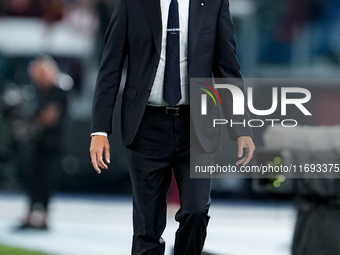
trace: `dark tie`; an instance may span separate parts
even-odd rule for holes
[[[163,92],[164,99],[172,108],[180,101],[181,97],[180,74],[180,62],[179,29],[179,19],[178,4],[177,0],[171,0],[169,11],[167,29],[166,57],[165,69],[164,78],[164,94]]]

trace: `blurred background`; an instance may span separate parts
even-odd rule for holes
[[[112,0],[0,0],[0,7],[0,242],[31,248],[62,255],[93,254],[128,254],[132,229],[130,219],[131,212],[130,197],[131,188],[124,148],[120,145],[119,100],[114,115],[116,123],[113,133],[110,137],[112,162],[109,170],[98,176],[91,166],[88,152],[90,140],[89,131],[92,101],[96,76],[103,48],[103,39],[112,11]],[[291,146],[281,147],[271,143],[270,137],[282,137],[281,131],[258,128],[254,130],[254,141],[259,151],[252,163],[273,161],[280,157],[279,164],[292,160],[287,154],[306,149],[307,140],[314,134],[313,128],[323,127],[321,132],[327,132],[327,127],[336,129],[340,122],[339,110],[340,82],[328,78],[338,78],[340,63],[340,0],[229,0],[235,27],[239,58],[244,78],[325,78],[322,83],[298,83],[289,85],[306,88],[312,92],[312,100],[305,106],[314,114],[308,118],[295,109],[288,111],[289,118],[295,119],[308,130],[291,135]],[[8,229],[18,221],[25,210],[25,201],[20,183],[20,160],[26,153],[18,136],[18,123],[25,123],[33,114],[38,100],[36,89],[31,83],[27,70],[30,61],[41,54],[48,54],[56,60],[63,75],[58,80],[59,87],[67,93],[68,111],[63,125],[62,154],[56,165],[59,170],[57,191],[52,202],[52,228],[48,237],[39,233],[20,235],[11,234]],[[290,254],[296,214],[293,204],[297,195],[292,188],[292,183],[278,183],[276,178],[265,180],[235,179],[213,179],[212,195],[216,205],[212,207],[212,215],[216,214],[216,221],[211,230],[212,241],[207,240],[207,251],[218,254]],[[271,102],[262,98],[270,98],[273,84],[261,83],[254,85],[254,104],[257,109],[269,109]],[[223,162],[236,162],[236,145],[230,143],[217,157]],[[301,134],[309,134],[298,143],[294,137],[301,137]],[[326,148],[337,154],[336,145]],[[313,152],[321,150],[317,143],[313,148]],[[92,238],[90,233],[97,233],[101,238]],[[170,230],[176,229],[176,223],[170,223]],[[280,111],[271,115],[280,119]],[[72,241],[60,238],[66,234]],[[176,195],[168,201],[176,202]],[[62,247],[58,246],[59,242],[67,243]],[[169,232],[170,246],[173,235]],[[275,87],[287,85],[283,82]],[[274,240],[268,245],[270,236]]]

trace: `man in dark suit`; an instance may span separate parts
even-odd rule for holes
[[[206,236],[206,228],[209,220],[208,211],[210,204],[210,179],[190,179],[190,153],[194,153],[207,164],[212,162],[219,143],[204,138],[198,121],[190,117],[189,96],[189,78],[211,78],[212,76],[220,78],[237,78],[242,81],[236,54],[233,26],[230,14],[228,0],[176,0],[115,0],[113,14],[105,38],[105,48],[98,76],[94,98],[91,132],[92,137],[90,151],[93,166],[98,173],[107,168],[110,161],[109,142],[106,136],[111,134],[112,126],[112,114],[116,101],[124,62],[127,56],[128,62],[127,75],[122,104],[122,140],[127,149],[127,153],[133,190],[133,221],[134,229],[132,254],[164,254],[165,244],[161,237],[166,223],[166,193],[170,183],[172,170],[174,171],[180,195],[180,208],[175,218],[180,224],[177,231],[174,251],[176,255],[201,254]],[[252,157],[255,147],[252,141],[250,128],[240,126],[229,128],[230,138],[238,141],[238,155],[240,159],[237,164],[247,164]],[[224,101],[224,111],[226,118],[232,117],[232,102],[230,94],[222,91],[221,96]],[[200,147],[190,152],[190,124],[191,120],[196,130],[194,138],[200,142]],[[237,84],[243,90],[243,81]],[[248,152],[242,159],[243,149]],[[249,119],[248,114],[239,118]]]

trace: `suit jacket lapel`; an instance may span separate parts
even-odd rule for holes
[[[190,0],[189,11],[189,15],[188,36],[188,68],[190,68],[190,61],[192,58],[192,54],[194,53],[195,47],[198,37],[200,27],[204,16],[204,12],[206,3],[207,0]]]
[[[160,5],[160,0],[142,0],[147,18],[152,31],[153,37],[154,42],[159,55],[160,55],[161,49],[162,28],[161,10]]]

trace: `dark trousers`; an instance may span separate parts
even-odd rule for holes
[[[50,150],[46,148],[37,146],[32,146],[26,153],[29,158],[25,160],[23,164],[19,166],[20,168],[20,175],[21,181],[26,192],[29,198],[29,203],[30,211],[33,211],[35,209],[47,211],[51,196],[56,187],[58,176],[59,178],[58,169],[59,170],[56,164],[59,156],[59,152],[55,150]]]
[[[127,152],[133,191],[133,223],[134,229],[132,255],[163,255],[165,248],[165,242],[161,237],[166,225],[166,194],[169,188],[173,170],[175,175],[180,195],[180,208],[175,217],[179,223],[179,227],[176,233],[174,255],[197,255],[201,254],[206,236],[206,230],[209,219],[208,212],[210,205],[210,199],[211,179],[190,179],[190,118],[189,111],[183,113],[178,116],[170,116],[163,113],[150,112],[147,108],[133,143],[127,147]],[[202,153],[202,157],[205,157],[207,161],[212,161],[214,155],[206,153],[202,149],[194,153]]]

